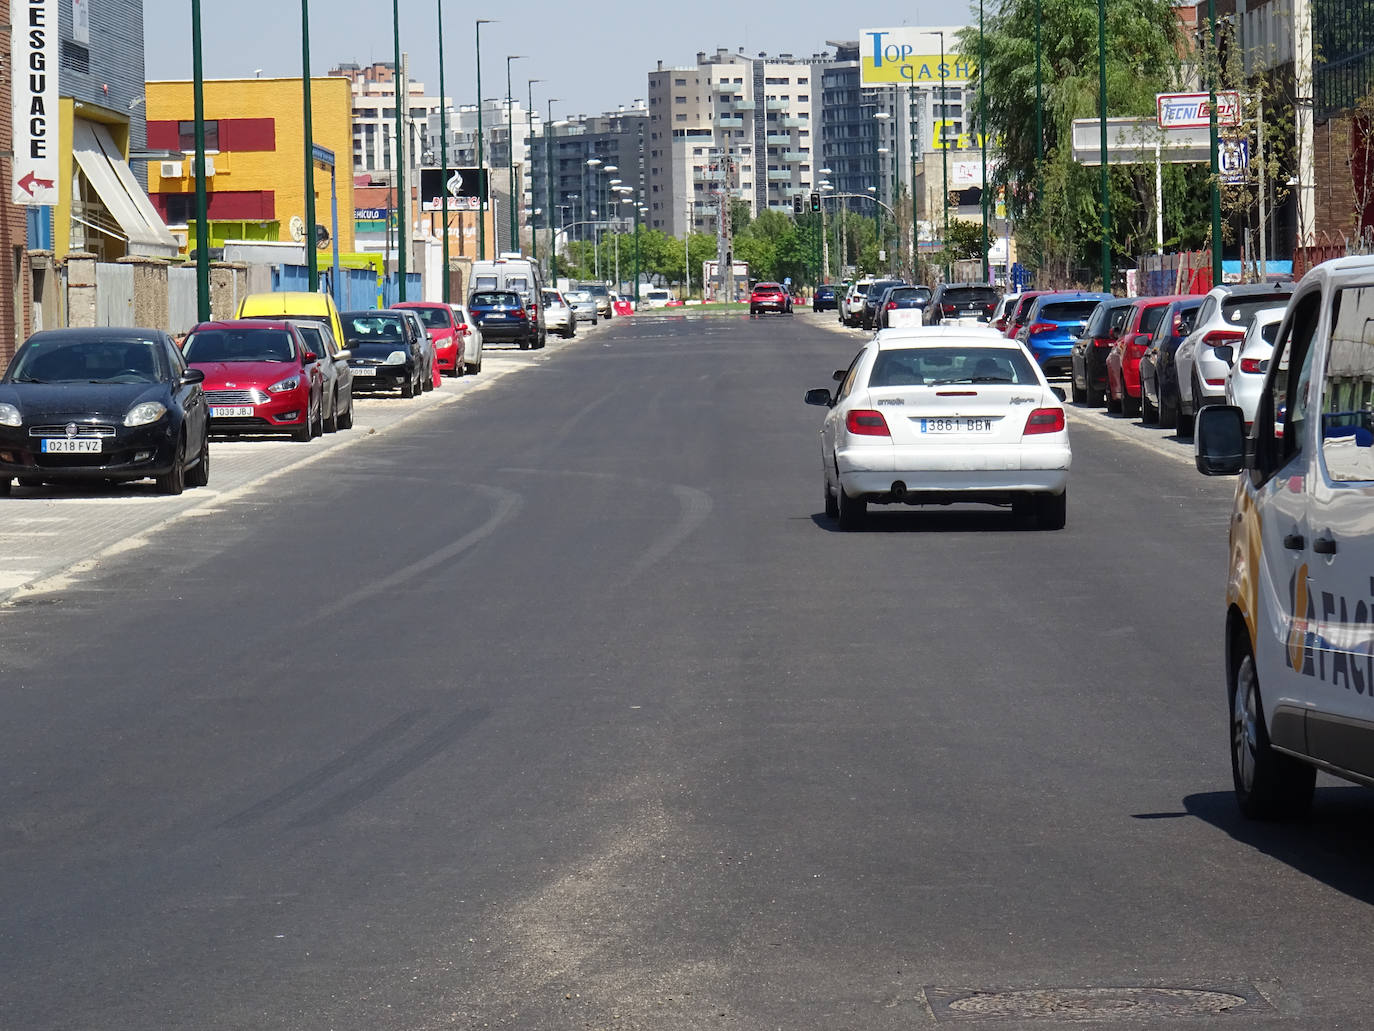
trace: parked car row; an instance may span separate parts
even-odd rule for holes
[[[20,346],[0,381],[0,495],[9,495],[15,482],[28,487],[71,481],[123,482],[152,478],[161,492],[174,495],[209,482],[211,436],[283,435],[300,442],[353,427],[356,395],[396,390],[405,399],[435,388],[443,377],[481,373],[484,342],[511,338],[525,346],[543,346],[535,326],[546,326],[568,338],[574,335],[578,314],[557,290],[544,290],[533,303],[514,290],[474,291],[469,305],[424,301],[402,302],[390,308],[340,312],[327,294],[292,292],[250,295],[241,301],[234,318],[197,324],[179,343],[162,330],[108,327],[37,332]],[[535,302],[540,312],[535,322],[529,312]]]

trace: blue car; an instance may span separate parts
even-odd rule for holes
[[[1064,375],[1071,373],[1071,350],[1075,341],[1082,337],[1088,321],[1100,302],[1113,299],[1111,294],[1096,292],[1053,292],[1038,295],[1033,301],[1025,323],[1017,334],[1017,339],[1029,349],[1046,375]]]
[[[478,290],[470,296],[468,307],[470,314],[481,330],[484,343],[500,341],[517,343],[521,350],[537,346],[538,333],[536,321],[531,319],[520,295],[513,291],[491,290]]]

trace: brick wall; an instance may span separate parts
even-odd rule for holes
[[[0,68],[0,156],[0,212],[0,369],[6,367],[16,347],[27,335],[29,322],[31,278],[27,253],[27,233],[26,208],[12,203],[11,193],[13,178],[11,106],[11,67],[7,58]],[[11,35],[8,25],[0,25],[0,55],[9,56]],[[16,265],[18,273],[16,290]]]
[[[1348,116],[1316,124],[1314,134],[1315,227],[1319,242],[1324,234],[1334,240],[1353,235],[1355,227],[1355,202],[1351,164],[1351,125]]]

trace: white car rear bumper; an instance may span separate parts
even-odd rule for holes
[[[1039,445],[1023,445],[1016,447],[945,447],[895,446],[840,449],[836,456],[841,485],[849,496],[890,494],[894,481],[904,483],[907,493],[977,492],[981,493],[1062,492],[1067,486],[1072,453],[1066,441]]]

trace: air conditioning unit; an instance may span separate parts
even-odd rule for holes
[[[214,160],[211,156],[207,155],[204,160],[205,173],[206,177],[214,176],[216,174]]]
[[[160,165],[160,174],[163,179],[178,179],[182,177],[183,171],[183,163],[179,161],[162,161]]]

